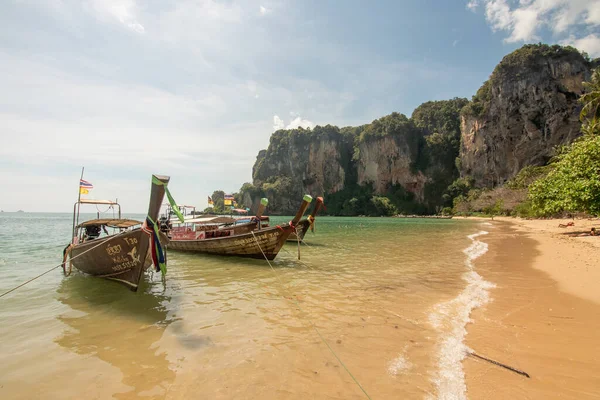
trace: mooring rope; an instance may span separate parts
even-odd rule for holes
[[[307,317],[306,319],[322,341],[323,341],[330,351],[361,390],[369,400],[372,400],[370,396],[356,378],[350,371],[326,340],[322,335],[316,326],[311,319]],[[279,277],[263,250],[253,231],[251,232],[260,250],[268,264],[272,270],[282,289],[286,290],[285,286]],[[296,299],[292,295],[288,298],[293,301],[297,308],[304,314],[308,315],[308,313],[304,311]]]
[[[35,280],[48,273],[64,265],[66,261],[53,267],[39,275],[11,289],[1,294],[0,293],[0,298]],[[115,235],[107,240],[102,241],[102,242],[79,254],[74,257],[70,258],[69,262],[100,246],[105,244],[115,238],[130,231],[124,231]]]

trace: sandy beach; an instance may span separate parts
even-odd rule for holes
[[[580,233],[589,232],[592,227],[600,227],[600,220],[525,220],[496,217],[489,227],[490,235],[485,239],[489,244],[489,252],[477,261],[477,272],[497,286],[491,290],[491,301],[471,314],[472,323],[467,328],[466,345],[479,354],[528,373],[529,378],[469,356],[463,361],[469,399],[509,399],[600,399],[600,267],[597,262],[600,251],[600,237],[577,237]],[[558,225],[574,221],[574,226],[561,229]]]

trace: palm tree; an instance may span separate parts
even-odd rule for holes
[[[600,134],[600,68],[593,71],[590,81],[583,83],[586,92],[580,97],[579,102],[584,105],[580,113],[580,121],[583,122],[582,131],[587,134]]]

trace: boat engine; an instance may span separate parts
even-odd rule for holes
[[[95,239],[99,237],[101,233],[101,227],[98,225],[90,225],[85,227],[85,233],[86,239]]]

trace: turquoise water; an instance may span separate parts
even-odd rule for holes
[[[149,272],[137,294],[115,283],[77,273],[65,278],[59,268],[1,299],[0,394],[3,398],[68,398],[79,397],[104,398],[340,398],[366,398],[340,362],[330,353],[329,346],[373,398],[423,398],[440,396],[440,350],[444,339],[453,333],[451,323],[431,324],[431,317],[465,290],[465,250],[474,242],[467,236],[480,231],[479,223],[452,220],[318,217],[315,234],[308,233],[298,261],[298,245],[288,243],[270,267],[266,261],[170,252],[167,280]],[[70,241],[71,214],[1,213],[0,218],[0,288],[3,292],[60,263],[63,247]],[[272,223],[284,222],[289,219],[272,217]],[[143,215],[123,215],[141,220]]]

